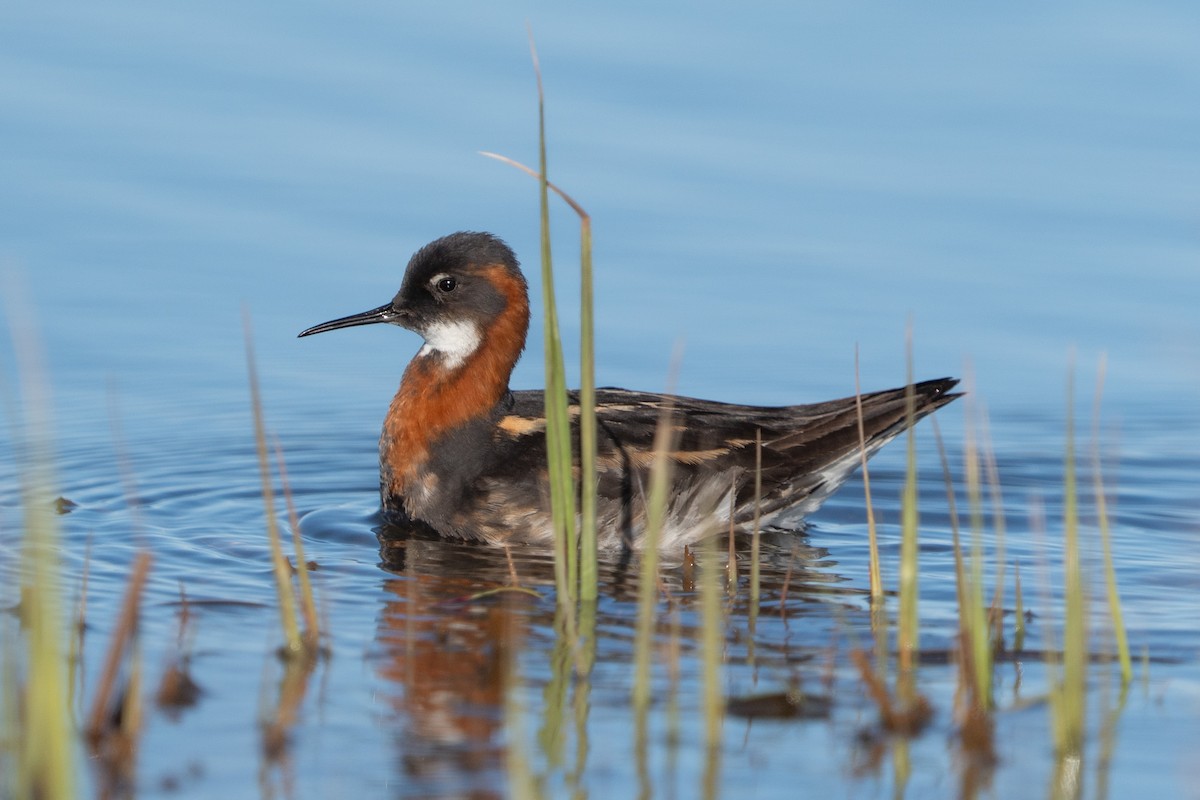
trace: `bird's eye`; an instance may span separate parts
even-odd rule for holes
[[[455,290],[458,284],[454,278],[450,277],[444,277],[438,281],[436,285],[438,290],[443,293],[449,293]]]

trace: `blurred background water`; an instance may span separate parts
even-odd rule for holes
[[[193,727],[155,726],[143,792],[173,775],[203,794],[243,790],[256,762],[246,720],[218,722],[231,706],[252,706],[272,628],[242,338],[242,311],[251,315],[269,422],[281,439],[337,633],[329,702],[299,740],[315,795],[352,788],[415,794],[464,793],[497,778],[452,765],[420,780],[403,766],[406,736],[377,706],[381,641],[402,590],[377,564],[375,440],[383,410],[418,339],[407,332],[366,328],[298,341],[301,328],[387,301],[415,248],[454,229],[492,230],[523,256],[538,299],[536,184],[477,153],[483,149],[536,163],[536,97],[525,26],[536,34],[547,94],[551,176],[594,215],[599,383],[661,390],[676,341],[684,343],[679,392],[760,405],[805,402],[853,393],[856,345],[865,390],[903,383],[906,329],[911,325],[917,377],[964,374],[987,409],[1015,529],[1009,552],[1031,562],[1043,551],[1028,515],[1032,497],[1055,513],[1070,373],[1086,433],[1099,360],[1108,359],[1102,424],[1118,516],[1116,536],[1134,640],[1183,663],[1171,684],[1185,716],[1154,721],[1174,753],[1197,739],[1200,431],[1200,9],[1188,3],[888,7],[773,3],[760,6],[447,2],[438,4],[7,3],[0,11],[0,287],[5,323],[33,331],[45,350],[62,493],[81,506],[63,521],[71,544],[92,536],[96,618],[115,607],[129,557],[140,541],[155,549],[149,636],[171,639],[179,582],[202,598],[251,598],[263,608],[215,607],[199,623],[211,694]],[[831,553],[836,575],[865,585],[861,491],[853,485],[815,516],[808,542]],[[933,616],[950,606],[944,515],[932,446],[925,446]],[[1119,779],[1177,794],[1194,777],[1181,759],[1158,771],[1136,750]],[[0,430],[0,518],[8,551],[19,521],[12,433]],[[554,216],[562,301],[575,297],[576,221],[560,208]],[[902,450],[879,456],[882,513],[895,522]],[[514,387],[541,386],[540,325],[535,326]],[[796,749],[832,747],[839,737],[795,726],[771,733]],[[118,474],[115,417],[143,512],[133,518]],[[626,786],[626,749],[599,754],[608,785]],[[938,413],[953,453],[959,448],[962,409]],[[6,338],[0,370],[9,390],[17,384],[17,356]],[[750,748],[741,776],[774,761],[769,747]],[[757,788],[766,797],[794,787],[768,770]],[[562,313],[570,353],[578,320],[569,306]],[[887,790],[869,781],[848,794]],[[810,769],[830,770],[824,750]]]

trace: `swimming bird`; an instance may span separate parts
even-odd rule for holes
[[[551,543],[553,535],[547,479],[544,393],[539,390],[510,390],[509,379],[525,345],[530,316],[527,285],[514,252],[500,239],[488,233],[458,232],[429,243],[412,255],[398,293],[386,305],[307,328],[300,337],[348,327],[382,323],[398,325],[422,335],[424,343],[409,363],[384,420],[380,443],[380,495],[385,517],[403,526],[426,527],[445,537],[494,543]],[[807,405],[757,407],[610,388],[596,389],[598,538],[601,547],[641,549],[644,537],[649,469],[655,459],[654,434],[665,407],[677,434],[671,450],[670,495],[659,543],[662,550],[675,549],[733,525],[745,529],[758,513],[764,526],[786,524],[815,509],[860,464],[858,418],[854,396]],[[868,456],[907,428],[910,419],[919,419],[954,399],[955,379],[945,378],[912,385],[913,415],[907,415],[906,387],[864,394],[860,403]],[[570,393],[572,434],[578,437],[579,395]],[[761,492],[756,503],[755,476],[761,459]]]

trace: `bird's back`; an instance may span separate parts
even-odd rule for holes
[[[729,526],[731,513],[735,525],[744,528],[755,516],[756,506],[764,526],[803,516],[815,509],[860,463],[857,401],[854,396],[810,405],[774,407],[747,406],[618,389],[601,389],[596,392],[598,437],[598,508],[601,546],[642,546],[649,471],[655,459],[654,440],[659,420],[668,419],[673,434],[670,450],[671,488],[660,548],[670,550]],[[476,483],[475,506],[492,511],[503,510],[505,538],[511,541],[548,541],[544,400],[542,391],[515,391],[498,418],[493,434],[493,457]],[[905,387],[861,396],[862,418],[868,456],[908,427],[909,415]],[[956,380],[942,379],[914,384],[912,420],[919,419],[958,396],[950,392]],[[578,397],[572,393],[570,412],[574,436],[578,431]],[[755,503],[754,477],[761,460],[761,498]]]

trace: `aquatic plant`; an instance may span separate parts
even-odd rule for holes
[[[725,710],[725,702],[722,684],[722,672],[725,623],[725,615],[721,600],[721,567],[713,537],[707,537],[699,544],[701,627],[700,657],[701,673],[701,706],[704,723],[705,770],[701,780],[700,794],[707,798],[716,797],[719,784],[723,725]]]
[[[670,454],[677,434],[671,422],[673,407],[667,402],[661,412],[655,432],[653,461],[651,465],[646,505],[645,535],[639,572],[634,650],[634,671],[631,696],[635,725],[635,745],[639,758],[644,758],[646,750],[646,733],[651,691],[651,665],[653,649],[653,636],[657,619],[659,544],[665,518],[672,468]]]
[[[1074,375],[1068,374],[1067,407],[1063,480],[1063,556],[1064,608],[1062,656],[1061,664],[1048,647],[1051,674],[1057,674],[1057,667],[1061,667],[1060,680],[1050,688],[1050,705],[1055,748],[1061,764],[1079,753],[1083,745],[1085,730],[1087,665],[1088,657],[1087,603],[1081,561],[1075,444],[1074,401]]]
[[[245,312],[243,318],[246,356],[257,454],[266,524],[281,625],[285,641],[283,653],[286,657],[310,660],[316,656],[319,644],[319,633],[311,584],[306,574],[302,574],[299,582],[307,627],[302,633],[297,619],[295,590],[292,581],[293,569],[284,553],[277,515],[266,430],[253,345],[249,313]],[[292,510],[293,542],[297,573],[305,573],[307,568],[297,520]]]
[[[568,606],[574,597],[591,602],[598,596],[597,499],[597,433],[595,400],[593,278],[591,217],[577,201],[548,179],[545,134],[545,99],[540,65],[531,31],[530,46],[537,85],[539,170],[535,170],[511,158],[484,150],[480,154],[515,167],[538,180],[540,217],[539,230],[543,300],[544,351],[548,473],[551,491],[552,518],[556,533],[556,562],[563,561],[557,574],[559,595]],[[565,365],[558,320],[549,219],[549,192],[555,192],[580,218],[580,320],[581,326],[579,412],[579,527],[576,533],[576,494],[572,469],[571,435]]]
[[[1117,652],[1123,686],[1127,686],[1133,679],[1131,658],[1115,570],[1107,500],[1107,491],[1103,477],[1099,430],[1101,401],[1106,370],[1106,359],[1102,356],[1097,372],[1097,383],[1093,408],[1092,463],[1095,511],[1101,539],[1106,595],[1111,626]]]
[[[116,792],[123,792],[134,785],[135,766],[142,720],[141,661],[138,634],[142,596],[152,561],[151,554],[143,549],[136,557],[125,586],[125,596],[111,636],[102,671],[93,698],[84,733],[90,753],[101,769],[103,783]],[[124,666],[126,673],[124,682],[120,683],[120,672]]]
[[[68,635],[62,608],[62,579],[59,558],[59,538],[50,437],[49,397],[40,347],[29,333],[28,320],[18,318],[11,328],[21,379],[21,403],[4,388],[3,400],[10,427],[10,440],[24,457],[20,472],[21,504],[24,515],[19,560],[18,602],[25,636],[3,632],[24,645],[20,655],[10,655],[10,642],[4,642],[2,737],[8,746],[0,749],[11,752],[8,787],[14,796],[59,800],[73,797],[76,777],[70,702],[71,686],[63,652]],[[23,304],[13,302],[8,310],[20,316]]]

